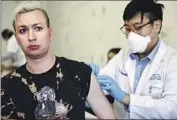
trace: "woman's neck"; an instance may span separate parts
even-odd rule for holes
[[[41,58],[37,59],[29,59],[28,57],[26,67],[28,71],[34,74],[39,74],[44,73],[51,69],[55,63],[55,61],[56,57],[54,55],[51,54],[47,55]]]

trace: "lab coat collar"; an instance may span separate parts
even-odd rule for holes
[[[166,54],[167,48],[166,44],[160,39],[161,41],[160,40],[160,45],[158,50],[156,54],[152,60],[153,61],[149,63],[142,74],[138,85],[136,91],[134,92],[138,94],[141,93],[144,87],[148,83],[149,79],[156,70],[157,72],[157,70],[161,65],[163,61],[164,55]],[[127,56],[128,58],[125,63],[125,68],[127,72],[129,79],[130,86],[131,88],[131,93],[133,90],[134,78],[136,63],[134,59],[133,61],[130,57],[130,54],[132,53],[128,52],[128,56]]]
[[[150,53],[149,55],[142,59],[149,59],[151,62],[152,60],[156,54],[159,48],[161,40],[159,38],[157,42],[157,43],[153,49]],[[132,54],[131,52],[130,57],[133,61],[134,59],[138,60],[139,59],[137,55],[133,53]]]

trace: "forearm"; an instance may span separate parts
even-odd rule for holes
[[[128,94],[126,94],[124,98],[121,102],[125,105],[129,105],[130,101],[130,95]]]

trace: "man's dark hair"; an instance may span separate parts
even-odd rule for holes
[[[141,23],[143,20],[144,14],[146,14],[150,21],[159,20],[163,21],[163,11],[164,5],[156,2],[158,1],[156,0],[157,1],[151,0],[132,0],[126,7],[123,14],[123,19],[124,21],[128,21],[133,18],[136,14],[140,13],[141,15]]]
[[[8,29],[4,29],[1,33],[1,35],[4,40],[8,40],[13,34],[13,32],[12,31]]]

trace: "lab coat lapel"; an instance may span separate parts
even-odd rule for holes
[[[133,90],[133,85],[134,81],[133,83],[134,79],[135,71],[136,61],[131,59],[129,55],[128,58],[126,62],[125,63],[125,70],[127,71],[129,82],[130,87],[131,91],[130,90],[131,94]]]
[[[139,82],[135,93],[138,94],[140,94],[143,90],[148,84],[150,78],[153,74],[157,72],[157,70],[161,67],[162,63],[164,60],[165,59],[163,59],[167,49],[166,50],[166,46],[165,44],[161,39],[161,41],[158,51],[151,62],[150,64],[149,62],[141,76],[140,80]]]

